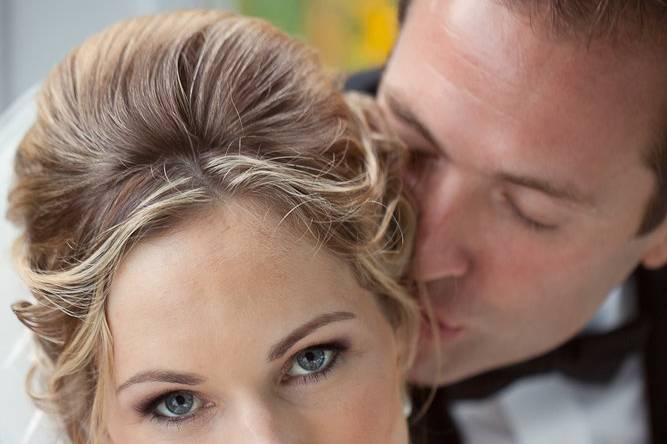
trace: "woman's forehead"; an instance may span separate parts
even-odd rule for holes
[[[252,347],[265,350],[264,342],[271,339],[267,332],[278,331],[285,325],[293,325],[324,311],[350,311],[363,313],[378,308],[359,285],[347,266],[305,237],[299,238],[286,229],[279,229],[272,234],[257,228],[258,223],[274,226],[276,217],[267,215],[262,218],[237,206],[224,205],[201,217],[190,220],[172,232],[138,244],[123,262],[111,286],[107,313],[117,355],[140,357],[143,361],[154,349],[156,353],[165,344],[170,344],[170,349],[187,349],[198,343],[200,347],[207,342],[201,338],[212,338],[211,349],[242,340],[257,341]]]

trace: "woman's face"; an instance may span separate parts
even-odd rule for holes
[[[111,444],[154,443],[199,443],[382,444],[407,442],[406,422],[402,415],[402,377],[398,344],[394,333],[371,293],[361,288],[346,265],[306,238],[293,236],[270,211],[265,213],[232,202],[186,222],[168,234],[141,242],[124,260],[111,286],[107,315],[114,341],[113,380],[106,397],[106,420]]]

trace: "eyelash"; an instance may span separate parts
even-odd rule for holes
[[[284,374],[289,369],[299,353],[313,349],[318,349],[332,351],[334,354],[330,361],[325,368],[315,372],[297,376],[289,377],[283,377],[280,381],[288,385],[294,384],[299,385],[318,383],[327,378],[339,363],[345,352],[349,349],[349,345],[344,341],[335,341],[333,342],[307,347],[294,353],[287,362],[282,370]],[[150,420],[161,425],[179,427],[188,422],[198,419],[201,414],[199,410],[205,410],[207,402],[196,392],[187,392],[202,400],[203,406],[199,408],[196,412],[186,416],[178,417],[169,417],[156,413],[156,409],[168,396],[178,392],[183,392],[183,390],[173,390],[158,395],[139,405],[136,409],[142,417],[146,417]]]
[[[547,232],[554,231],[559,227],[556,225],[543,224],[525,215],[518,206],[509,194],[505,192],[501,193],[502,203],[511,213],[512,217],[525,227],[536,232],[544,233]]]
[[[519,221],[530,229],[535,231],[542,232],[553,231],[558,227],[551,225],[543,224],[532,219],[526,216],[512,203],[509,204],[512,208],[512,212]]]
[[[170,395],[180,392],[187,392],[183,390],[172,390],[156,396],[143,403],[136,409],[142,417],[146,417],[151,421],[161,425],[179,427],[183,424],[198,419],[201,415],[199,411],[207,409],[207,402],[196,392],[186,391],[201,400],[203,405],[196,412],[186,416],[178,417],[169,417],[156,413],[156,408]]]
[[[308,350],[315,349],[333,351],[333,356],[325,368],[315,372],[302,375],[284,378],[281,378],[281,382],[289,384],[298,384],[303,385],[313,383],[318,383],[327,378],[339,363],[345,352],[349,349],[349,345],[344,341],[336,341],[328,343],[315,345],[298,351],[290,357],[283,369],[283,374],[287,371],[296,358],[298,354]]]
[[[544,224],[526,216],[516,205],[512,200],[506,197],[506,199],[511,208],[513,214],[522,224],[532,230],[539,232],[547,232],[556,230],[558,226],[552,225]],[[414,171],[423,168],[425,163],[432,162],[436,159],[437,155],[425,149],[417,149],[413,147],[410,152],[409,163],[409,168]]]

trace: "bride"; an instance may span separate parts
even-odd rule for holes
[[[409,257],[414,222],[397,177],[404,156],[369,99],[342,95],[308,48],[261,21],[220,12],[192,11],[135,19],[118,24],[84,43],[56,67],[39,91],[37,120],[20,143],[15,162],[15,180],[9,199],[9,216],[23,231],[15,249],[19,272],[34,298],[13,304],[15,314],[36,336],[42,356],[29,376],[32,397],[59,421],[71,443],[218,443],[399,444],[408,442],[405,376],[414,348],[419,314],[402,281]]]

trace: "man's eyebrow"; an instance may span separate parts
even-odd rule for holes
[[[588,196],[571,186],[566,185],[562,186],[556,185],[546,180],[509,174],[505,173],[500,173],[499,180],[522,187],[534,189],[557,199],[571,202],[578,205],[593,206],[593,200]]]
[[[296,343],[314,331],[324,326],[332,323],[356,318],[355,314],[348,312],[341,311],[337,312],[326,313],[318,316],[298,327],[271,347],[267,358],[269,362],[279,359]]]
[[[117,388],[116,393],[119,393],[131,386],[136,384],[148,382],[158,382],[171,383],[192,386],[199,385],[205,381],[204,377],[191,373],[182,373],[165,370],[149,370],[137,374],[127,380]]]
[[[594,205],[592,199],[572,186],[560,186],[539,178],[526,177],[507,173],[500,173],[499,177],[501,181],[536,190],[557,199],[571,202],[578,205],[590,206]],[[440,153],[447,155],[443,147],[409,107],[390,92],[383,95],[388,107],[394,115],[406,125],[417,132],[421,136],[439,150]]]
[[[436,139],[428,128],[422,123],[420,119],[409,107],[390,92],[387,92],[384,96],[387,105],[396,118],[415,131],[422,137],[444,154],[446,154]]]

